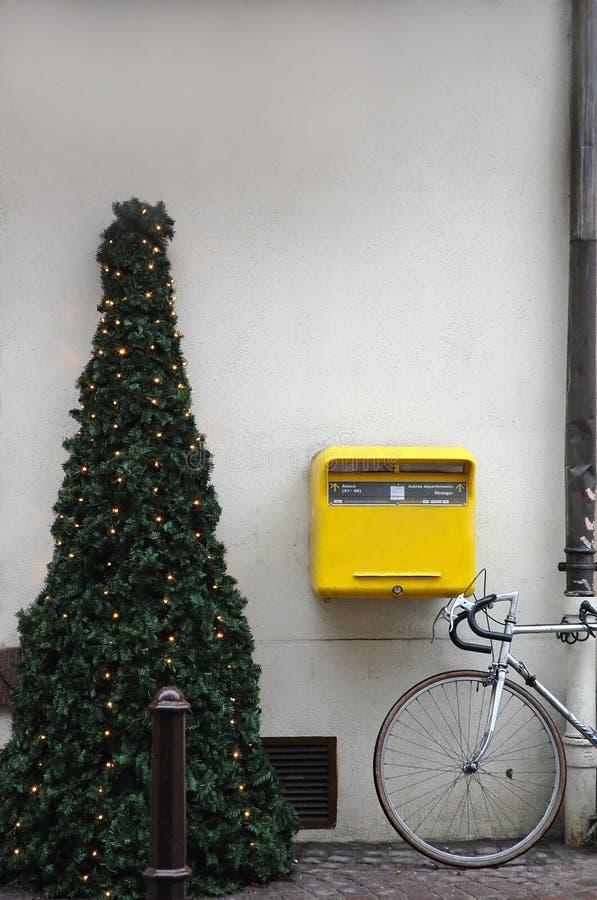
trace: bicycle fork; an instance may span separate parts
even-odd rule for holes
[[[466,774],[473,774],[478,770],[479,764],[483,758],[490,744],[494,734],[506,677],[506,668],[498,665],[496,668],[487,720],[487,724],[483,736],[479,745],[470,759],[463,764],[463,772]]]
[[[488,749],[494,734],[505,682],[508,666],[512,658],[509,653],[508,648],[516,621],[516,617],[518,601],[518,592],[514,592],[508,596],[510,607],[505,619],[504,637],[501,644],[497,663],[490,667],[488,678],[488,682],[493,683],[486,727],[480,743],[470,759],[464,763],[462,771],[466,774],[473,774],[478,770],[479,764],[485,755]]]

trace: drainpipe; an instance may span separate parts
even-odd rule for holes
[[[595,390],[596,305],[597,293],[596,270],[596,177],[595,114],[597,59],[597,0],[572,0],[570,128],[570,232],[565,461],[566,507],[566,561],[558,567],[566,572],[565,613],[572,621],[578,612],[579,598],[595,596],[594,585],[595,553],[594,536],[596,479]],[[590,817],[595,814],[597,754],[589,743],[568,725],[564,738],[569,769],[565,803],[565,837],[568,844],[579,846],[587,835]],[[567,705],[583,721],[595,726],[596,642],[590,639],[567,647]]]

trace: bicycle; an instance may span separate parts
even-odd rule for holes
[[[529,671],[524,661],[513,658],[509,648],[515,635],[554,633],[568,643],[597,636],[597,612],[586,599],[580,603],[578,623],[564,619],[558,624],[517,625],[518,592],[467,599],[463,594],[451,600],[437,616],[448,621],[450,638],[459,649],[493,654],[488,671],[466,670],[451,671],[428,677],[408,690],[390,709],[380,729],[374,752],[374,781],[380,804],[391,825],[411,846],[437,862],[463,867],[498,866],[524,853],[543,836],[553,823],[563,799],[566,779],[566,762],[562,741],[552,718],[527,689],[506,678],[509,667],[596,747],[597,731],[577,717]],[[490,644],[465,641],[457,630],[466,620],[472,632]],[[500,603],[509,605],[499,624],[493,612]],[[487,628],[476,620],[484,612]],[[493,642],[500,645],[495,654]]]

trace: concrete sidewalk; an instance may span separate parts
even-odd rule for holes
[[[463,870],[437,865],[403,844],[297,844],[297,870],[290,881],[249,887],[228,897],[232,900],[275,900],[328,900],[385,898],[391,900],[558,900],[562,898],[578,900],[597,900],[597,845],[581,849],[571,849],[556,841],[541,842],[524,856],[497,869]],[[0,900],[40,900],[40,895],[19,891],[0,891]],[[187,900],[206,900],[196,895]]]

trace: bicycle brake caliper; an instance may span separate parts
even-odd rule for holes
[[[489,668],[489,670],[487,675],[482,682],[484,687],[491,685],[495,683],[497,679],[497,673],[498,669],[497,665],[493,664]]]

